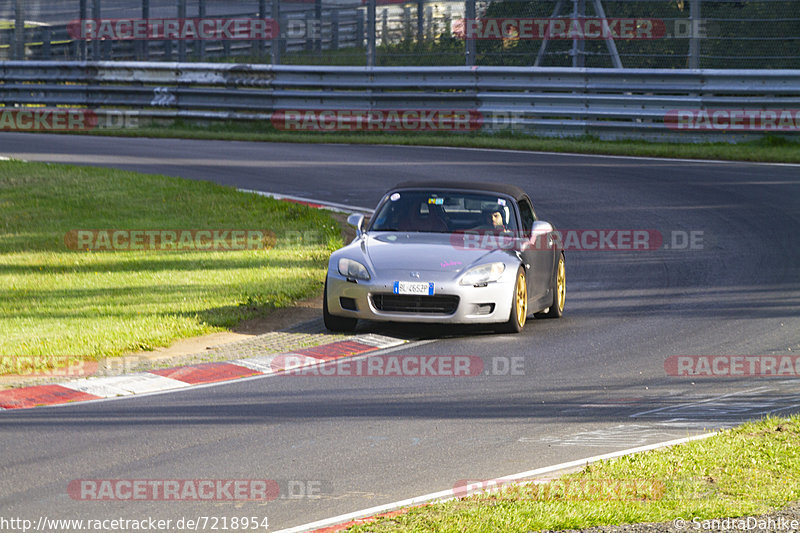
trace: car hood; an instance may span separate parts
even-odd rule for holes
[[[463,246],[463,238],[457,234],[390,232],[375,232],[365,235],[362,245],[362,249],[377,272],[395,270],[405,270],[459,273],[476,264],[492,261],[504,261],[514,252],[503,250],[467,249]]]

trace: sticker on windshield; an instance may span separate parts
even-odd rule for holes
[[[439,205],[443,205],[444,201],[444,198],[429,198],[428,200],[428,204]]]
[[[390,196],[390,200],[394,202],[400,199],[400,194],[398,193],[394,193]]]
[[[498,205],[502,206],[506,206],[506,200],[501,198],[500,197],[497,201]]]

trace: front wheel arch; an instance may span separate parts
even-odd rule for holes
[[[524,267],[520,265],[517,270],[513,289],[511,306],[508,321],[502,324],[499,330],[508,333],[520,333],[524,327],[528,311],[528,295],[527,274]]]
[[[551,289],[553,294],[553,298],[549,307],[546,311],[533,314],[537,318],[561,318],[564,312],[566,295],[566,281],[565,254],[561,250],[559,260],[556,266],[552,282]]]
[[[329,313],[328,303],[327,278],[326,276],[323,294],[323,321],[326,328],[331,331],[338,332],[351,332],[355,330],[358,320],[355,318],[335,316]]]

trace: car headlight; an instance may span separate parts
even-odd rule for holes
[[[485,284],[489,282],[497,281],[505,270],[505,264],[500,262],[496,262],[475,267],[467,271],[462,277],[460,281],[460,285],[472,285]]]
[[[365,266],[358,262],[347,258],[341,258],[338,263],[338,270],[341,275],[347,278],[352,278],[364,280],[369,280],[370,276]]]

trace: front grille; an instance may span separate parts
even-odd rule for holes
[[[401,295],[385,293],[371,294],[371,301],[377,310],[385,312],[416,313],[447,314],[448,315],[455,313],[459,303],[459,297],[452,295],[436,295],[430,296],[424,295]]]

